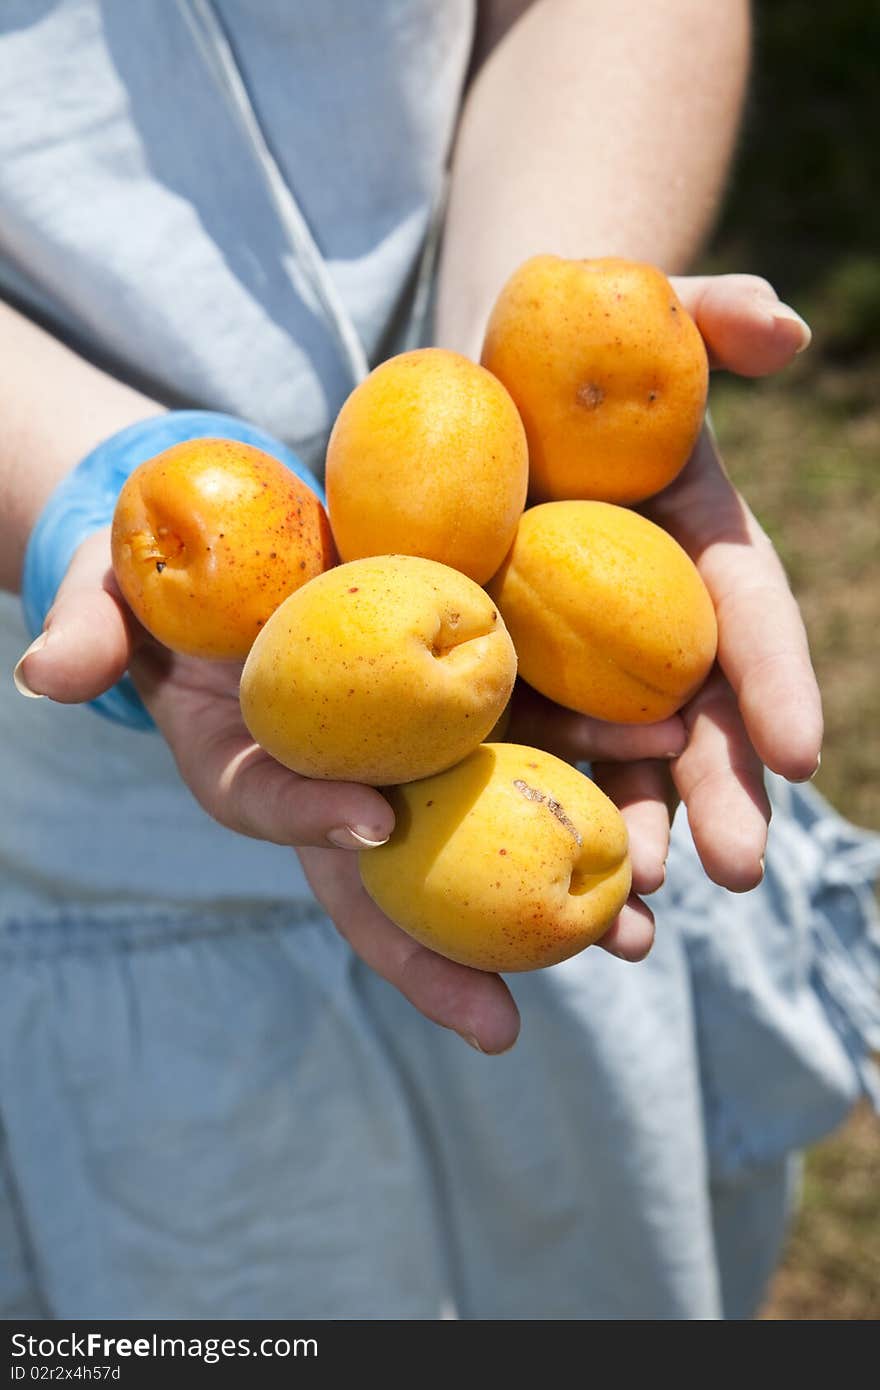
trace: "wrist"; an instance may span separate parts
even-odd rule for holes
[[[320,484],[286,445],[258,427],[228,415],[205,411],[190,410],[170,412],[138,421],[116,433],[88,453],[51,493],[33,527],[25,551],[21,589],[25,621],[32,638],[41,632],[59,586],[77,550],[89,536],[111,524],[117,499],[124,482],[139,464],[173,446],[192,439],[218,437],[246,442],[276,457],[322,497]],[[152,723],[128,675],[90,704],[107,718],[134,728],[152,728]]]

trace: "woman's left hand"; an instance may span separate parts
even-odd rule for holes
[[[822,710],[801,616],[774,547],[727,476],[708,428],[704,428],[690,461],[672,484],[639,508],[677,539],[694,561],[715,604],[719,630],[718,663],[709,680],[679,714],[687,741],[674,758],[620,761],[618,752],[600,753],[592,768],[597,781],[620,807],[629,823],[634,869],[645,893],[663,883],[671,810],[678,798],[684,802],[696,848],[709,878],[732,891],[747,891],[761,882],[770,808],[762,780],[765,766],[794,782],[809,779],[818,767],[822,735]],[[764,280],[744,275],[674,279],[675,290],[701,330],[713,367],[748,376],[768,375],[785,367],[809,342],[809,329]],[[585,759],[596,742],[596,722],[566,713],[530,695],[512,721],[510,736],[522,742],[539,742],[562,756]],[[637,731],[607,724],[604,743],[624,745]]]

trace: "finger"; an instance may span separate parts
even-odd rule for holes
[[[649,725],[619,725],[595,719],[558,706],[520,680],[515,690],[507,736],[509,741],[544,749],[570,762],[601,760],[626,760],[668,758],[677,756],[685,746],[686,734],[681,719],[674,717]]]
[[[616,957],[633,963],[643,960],[651,950],[655,935],[655,926],[653,914],[646,904],[632,895],[605,936],[596,944]]]
[[[363,888],[354,859],[336,857],[339,861],[332,874],[327,872],[326,862],[322,862],[328,851],[308,850],[299,854],[307,877],[341,934],[365,963],[398,990],[428,1019],[453,1031],[484,1053],[497,1054],[511,1049],[519,1033],[519,1013],[509,990],[499,976],[475,970],[443,958],[411,939],[382,913]],[[328,883],[335,885],[328,893]]]
[[[693,840],[707,875],[715,882],[737,893],[756,887],[763,877],[767,830],[771,812],[763,781],[763,766],[750,741],[737,707],[734,693],[718,669],[683,713],[691,735],[686,749],[670,770],[687,812]]]
[[[819,759],[823,728],[821,698],[810,658],[808,641],[800,611],[773,546],[727,476],[710,436],[704,431],[693,457],[678,480],[646,506],[646,513],[675,535],[695,562],[714,602],[718,624],[718,659],[735,692],[753,746],[767,766],[789,780],[802,781],[814,775]]]
[[[781,302],[769,282],[753,275],[731,274],[718,276],[679,277],[672,282],[684,306],[695,320],[706,345],[711,365],[749,377],[764,376],[781,370],[810,345],[811,335],[808,325],[791,307]]]
[[[719,632],[719,660],[733,688],[753,744],[767,766],[792,781],[806,781],[815,774],[819,761],[823,730],[821,700],[812,669],[806,635],[799,610],[783,579],[775,577],[776,559],[767,543],[763,557],[757,553],[749,586],[726,583],[721,576],[715,587]]]
[[[110,557],[109,530],[93,534],[79,547],[58,590],[41,635],[23,656],[14,672],[16,683],[23,694],[42,695],[64,704],[92,700],[115,684],[126,671],[135,640],[135,626],[131,623],[113,577]]]
[[[671,783],[668,766],[654,761],[634,763],[592,763],[593,778],[620,810],[626,823],[629,836],[634,891],[639,894],[650,894],[661,887],[665,879],[665,866],[669,848]]]
[[[255,743],[243,724],[238,698],[238,667],[231,663],[211,663],[176,657],[160,649],[144,646],[132,661],[131,672],[144,703],[171,748],[182,777],[205,810],[227,828],[248,836],[290,846],[328,845],[355,850],[384,843],[394,827],[394,812],[378,790],[358,784],[307,779],[282,766]]]

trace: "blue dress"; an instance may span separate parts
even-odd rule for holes
[[[666,887],[654,899],[658,943],[645,963],[632,967],[596,950],[512,983],[524,1019],[520,1043],[504,1058],[481,1057],[425,1020],[353,956],[312,899],[293,852],[232,836],[195,807],[158,735],[115,728],[87,710],[19,700],[9,682],[0,693],[4,778],[0,831],[0,1309],[6,1318],[709,1318],[750,1316],[777,1257],[796,1182],[796,1152],[837,1124],[860,1095],[876,1088],[868,1053],[879,1046],[877,920],[869,884],[880,863],[878,840],[844,823],[813,791],[770,780],[775,810],[763,886],[736,898],[705,880],[682,820],[676,822]],[[469,0],[303,0],[182,0],[113,7],[94,0],[6,0],[0,21],[0,288],[9,299],[101,365],[168,402],[242,414],[292,444],[319,472],[327,433],[340,404],[367,365],[425,337],[430,237],[468,57],[473,13]],[[0,649],[10,669],[27,640],[15,601],[0,604]]]

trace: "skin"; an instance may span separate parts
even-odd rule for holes
[[[624,255],[682,272],[708,230],[722,188],[741,108],[748,61],[747,5],[670,0],[652,5],[541,0],[506,30],[471,88],[456,149],[439,299],[438,343],[476,357],[492,300],[516,263],[542,251],[569,256]],[[550,710],[540,699],[519,700],[509,737],[571,758],[593,758],[599,781],[624,813],[630,833],[635,892],[651,893],[663,880],[671,799],[682,796],[703,864],[712,879],[740,892],[760,881],[768,812],[761,781],[762,763],[796,781],[814,773],[821,743],[821,707],[800,615],[772,546],[729,481],[705,431],[681,476],[644,511],[671,531],[695,560],[716,606],[720,635],[718,672],[680,716],[636,731]],[[185,779],[210,815],[239,832],[298,848],[314,891],[352,948],[428,1017],[489,1054],[512,1047],[520,1027],[516,1007],[503,980],[447,961],[415,943],[382,915],[361,887],[355,850],[389,835],[394,813],[376,790],[351,784],[307,781],[275,764],[252,743],[240,718],[235,669],[162,653],[139,632],[116,595],[109,571],[109,533],[97,533],[77,553],[48,618],[48,640],[19,665],[30,690],[65,702],[89,699],[114,682],[128,663]],[[16,588],[27,534],[54,484],[100,439],[160,407],[86,364],[11,311],[0,310],[2,449],[0,453],[0,551],[3,583]],[[714,367],[757,377],[782,369],[810,341],[807,328],[766,282],[751,276],[677,279],[676,291],[698,324]],[[600,944],[624,960],[639,960],[649,951],[654,927],[649,909],[634,897]],[[490,5],[482,13],[486,48],[522,6]],[[46,383],[52,382],[52,410],[45,409]]]

